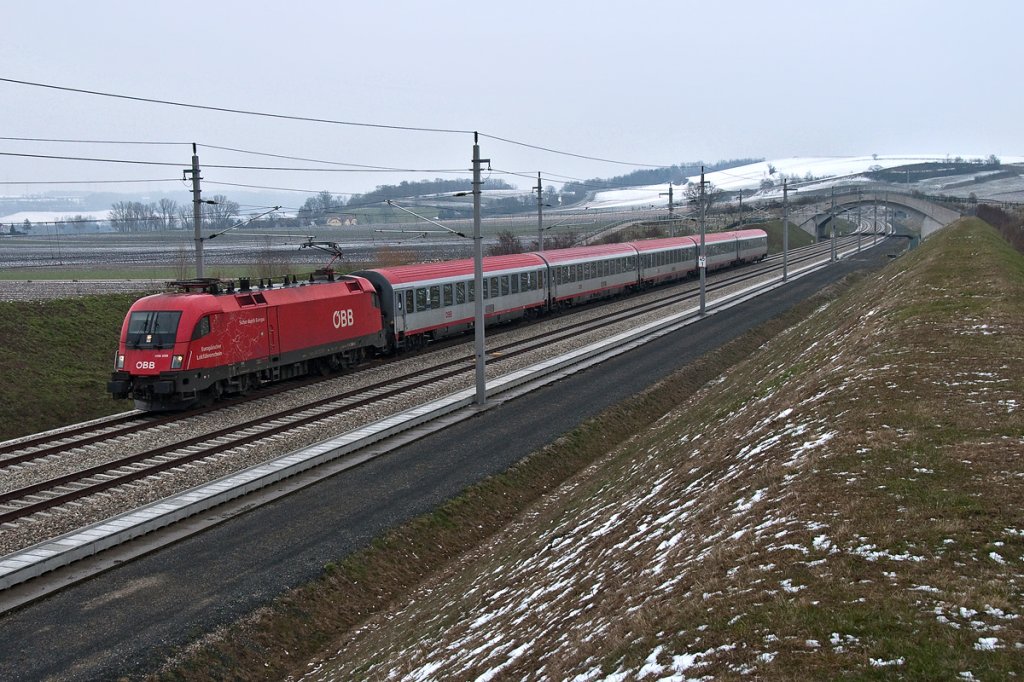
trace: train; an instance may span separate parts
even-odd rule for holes
[[[335,276],[329,269],[301,281],[289,275],[280,282],[240,279],[237,284],[213,279],[184,280],[170,283],[175,290],[144,297],[132,304],[122,325],[114,369],[106,388],[114,399],[133,399],[137,409],[152,411],[184,409],[231,395],[241,395],[264,384],[317,372],[325,374],[359,365],[369,357],[407,351],[473,329],[476,296],[473,259],[457,260],[371,269]],[[687,236],[485,257],[482,264],[485,324],[491,325],[535,316],[689,277],[698,272],[698,238]],[[760,229],[707,234],[705,241],[706,266],[709,271],[764,259],[767,254],[767,234]]]

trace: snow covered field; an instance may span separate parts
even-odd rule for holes
[[[799,157],[769,160],[705,174],[705,180],[724,191],[759,190],[762,181],[771,180],[780,186],[783,175],[790,179],[791,186],[810,176],[820,180],[808,184],[814,189],[827,189],[841,180],[845,184],[859,181],[868,182],[867,178],[855,177],[871,170],[895,168],[911,164],[949,161],[950,155],[874,155],[854,157]],[[668,203],[665,184],[600,191],[585,206],[591,209],[625,209],[637,207],[666,207]],[[752,198],[769,199],[782,196],[780,187],[759,194]],[[999,157],[1002,164],[1023,164],[1024,156]],[[984,158],[988,155],[962,156],[966,159]],[[699,182],[699,175],[688,178],[689,183]],[[680,203],[683,199],[681,191],[675,202]]]

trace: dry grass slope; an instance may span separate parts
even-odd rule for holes
[[[1017,672],[1024,654],[1022,611],[1024,427],[1024,260],[982,222],[968,219],[944,231],[913,253],[768,342],[752,357],[532,507],[492,541],[465,555],[409,597],[348,633],[308,668],[309,679],[612,679],[730,677],[746,674],[775,679],[879,678],[894,675],[914,679],[1003,679]]]

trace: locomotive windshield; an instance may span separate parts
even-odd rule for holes
[[[180,311],[147,311],[131,313],[127,332],[126,345],[134,349],[151,348],[164,348],[173,346],[175,339],[181,313]]]

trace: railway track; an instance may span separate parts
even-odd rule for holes
[[[471,381],[474,359],[431,360],[427,353],[428,364],[401,375],[287,409],[279,410],[202,434],[139,451],[105,462],[34,481],[0,493],[0,528],[14,529],[73,510],[80,524],[82,501],[111,493],[180,470],[229,457],[231,453],[280,437],[289,437],[307,428],[362,410],[370,421],[388,412],[387,402],[442,382],[452,385]],[[93,449],[146,429],[167,429],[208,411],[198,410],[187,413],[157,417],[134,412],[96,424],[89,424],[0,446],[0,479],[6,471],[33,469],[33,463],[53,463],[74,450]],[[560,331],[532,333],[511,342],[490,344],[488,366],[494,370],[528,354],[583,335],[598,333],[692,299],[700,287],[692,281],[660,292],[625,310],[610,312],[581,323],[563,315],[552,319],[570,321]],[[777,268],[778,256],[756,265],[717,276],[708,285],[709,293],[756,279]],[[829,244],[819,244],[790,252],[791,265],[820,258],[829,248]],[[281,387],[278,391],[294,390],[294,384]]]

